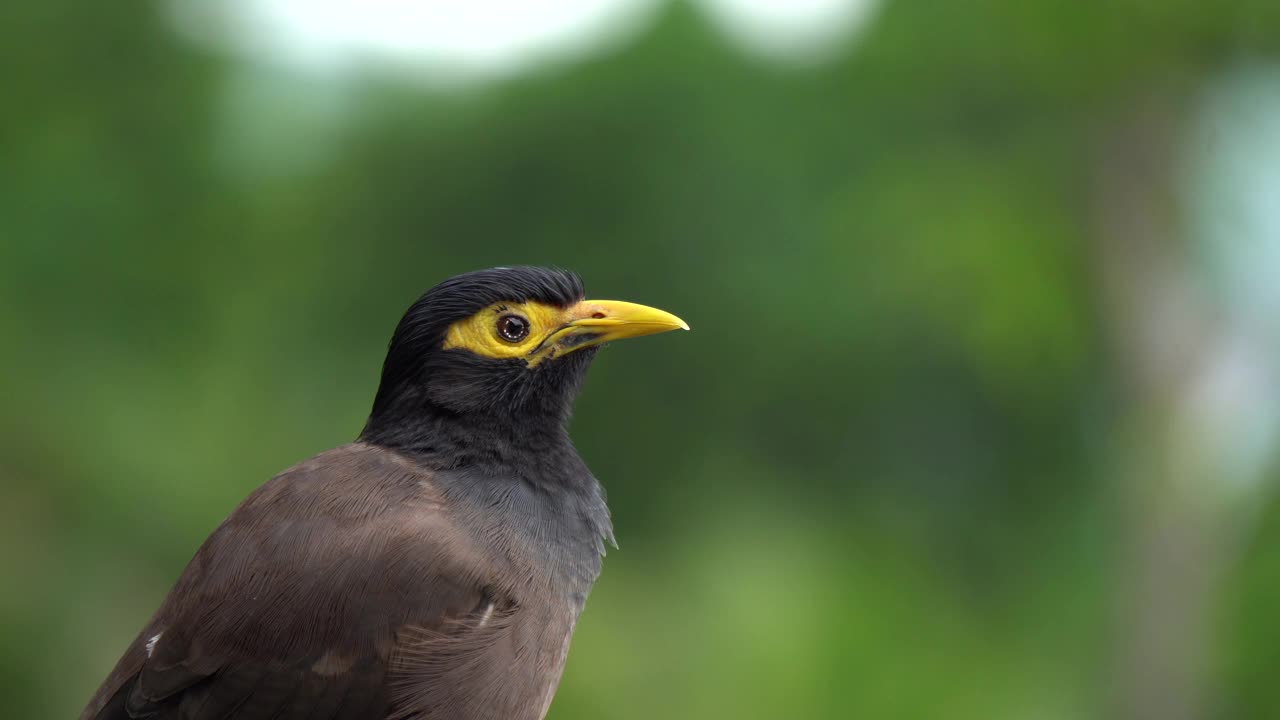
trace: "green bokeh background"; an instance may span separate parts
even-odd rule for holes
[[[820,64],[779,64],[742,52],[689,3],[672,2],[641,35],[604,51],[487,83],[432,89],[399,72],[365,65],[318,84],[182,38],[164,7],[138,3],[11,2],[0,8],[0,151],[0,716],[18,718],[74,717],[199,544],[241,497],[285,466],[355,437],[371,402],[386,341],[402,310],[425,288],[458,272],[500,264],[555,264],[578,270],[592,295],[646,302],[680,314],[695,331],[619,344],[596,360],[572,425],[578,448],[608,490],[619,539],[580,625],[551,718],[1012,718],[1175,717],[1142,704],[1143,667],[1131,668],[1131,608],[1156,617],[1184,576],[1173,553],[1170,591],[1145,595],[1129,579],[1153,497],[1174,492],[1141,469],[1159,466],[1161,402],[1145,404],[1112,328],[1096,209],[1114,126],[1182,127],[1203,88],[1236,65],[1280,60],[1280,4],[1273,2],[995,0],[889,1],[849,50]],[[1251,518],[1216,557],[1191,684],[1204,689],[1182,717],[1280,718],[1280,513],[1263,490],[1241,501]],[[1173,527],[1234,527],[1237,510],[1187,500]],[[1170,637],[1187,626],[1173,614]]]

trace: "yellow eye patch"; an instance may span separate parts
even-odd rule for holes
[[[446,334],[443,349],[462,349],[484,357],[496,359],[525,358],[549,335],[571,321],[568,309],[537,302],[499,303],[487,307],[470,317],[452,324]],[[527,332],[520,337],[520,331],[526,328]]]
[[[684,321],[664,311],[628,302],[605,300],[582,300],[567,308],[537,302],[497,303],[451,325],[446,333],[443,349],[459,349],[492,359],[522,359],[531,368],[550,358],[559,357],[609,341],[689,328]]]

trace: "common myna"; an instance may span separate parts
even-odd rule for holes
[[[483,270],[454,277],[429,290],[406,311],[391,340],[371,414],[358,439],[286,470],[251,493],[208,538],[85,709],[81,720],[223,720],[543,719],[559,682],[571,635],[613,533],[603,491],[575,450],[565,429],[573,401],[597,347],[607,341],[689,327],[664,311],[625,302],[585,300],[580,278],[563,270],[517,267]]]

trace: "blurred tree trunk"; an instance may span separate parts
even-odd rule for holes
[[[1216,479],[1211,454],[1193,434],[1196,406],[1193,396],[1211,356],[1216,335],[1212,304],[1198,290],[1177,200],[1177,145],[1186,108],[1179,93],[1144,97],[1105,124],[1096,147],[1093,182],[1094,253],[1103,319],[1118,380],[1116,389],[1113,476],[1122,490],[1124,552],[1117,565],[1117,614],[1112,637],[1114,650],[1112,715],[1143,720],[1192,720],[1205,717],[1212,702],[1207,665],[1212,652],[1212,606],[1224,559],[1213,492]]]

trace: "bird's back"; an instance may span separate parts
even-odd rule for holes
[[[256,718],[541,718],[560,674],[569,635],[597,566],[573,571],[586,583],[564,578],[571,567],[504,517],[501,507],[480,511],[476,502],[495,502],[455,490],[472,487],[387,449],[356,443],[322,454],[279,475],[250,495],[204,543],[160,608],[133,643],[85,711],[81,720]],[[502,496],[523,517],[560,511],[535,507],[547,499]]]

